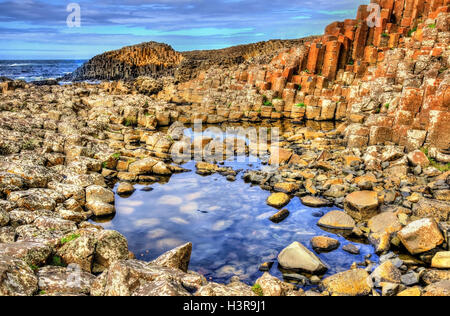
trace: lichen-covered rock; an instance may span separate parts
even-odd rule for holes
[[[334,250],[340,247],[340,243],[338,240],[324,236],[316,236],[311,239],[311,244],[313,248],[317,252],[325,252]]]
[[[372,272],[371,276],[373,280],[374,280],[376,284],[380,284],[382,282],[397,283],[401,283],[401,271],[396,267],[394,265],[391,261],[388,260],[380,265]]]
[[[66,267],[47,266],[40,269],[37,273],[39,291],[46,295],[52,295],[57,294],[61,295],[76,294],[89,294],[91,289],[92,284],[96,277],[83,271],[76,265],[73,264]]]
[[[24,261],[6,256],[0,255],[0,296],[32,296],[38,289],[38,281],[35,275],[29,266]]]
[[[9,214],[5,211],[1,209],[0,210],[0,227],[3,227],[9,224],[10,218]]]
[[[450,280],[445,280],[437,283],[433,283],[433,284],[427,286],[424,290],[423,296],[428,297],[446,297],[450,296]]]
[[[255,284],[260,286],[264,296],[282,296],[286,295],[287,292],[292,289],[289,285],[281,281],[277,278],[271,275],[269,275],[271,274],[267,272],[255,282]]]
[[[158,265],[164,267],[174,268],[183,271],[187,273],[190,260],[192,249],[192,243],[188,243],[172,250],[162,255],[153,261],[152,260],[152,264]]]
[[[337,274],[329,277],[323,280],[322,284],[326,291],[327,291],[333,295],[344,296],[366,296],[372,293],[373,283],[368,273],[365,270],[359,269],[342,272]]]
[[[162,297],[167,296],[171,297],[176,296],[176,297],[185,296],[192,296],[183,286],[180,281],[174,280],[156,280],[158,281],[149,282],[139,287],[133,294],[133,296],[140,296],[149,297],[160,296]]]
[[[79,266],[82,270],[91,273],[92,267],[96,246],[95,238],[91,236],[81,236],[75,233],[66,236],[62,239],[64,243],[61,248],[58,249],[57,253],[63,260],[67,264],[75,264]]]
[[[95,250],[94,263],[92,271],[95,273],[102,272],[110,266],[114,262],[119,260],[123,260],[127,258],[129,254],[128,249],[128,243],[125,237],[116,231],[106,230],[101,232],[95,236],[96,240],[96,246]]]
[[[185,273],[181,270],[153,265],[142,261],[132,260],[121,260],[113,262],[109,268],[96,279],[92,287],[91,295],[96,296],[129,296],[133,295],[139,291],[143,290],[151,291],[157,284],[149,285],[146,289],[144,286],[156,281],[161,281],[174,282],[179,285],[180,284],[187,290],[196,290],[205,285],[206,281],[202,276],[192,273]],[[166,289],[170,290],[171,286],[167,286],[167,283],[162,282],[161,286]]]
[[[9,243],[0,244],[0,256],[8,256],[17,259],[21,259],[29,265],[36,266],[44,265],[47,260],[52,252],[52,248],[44,244],[35,242],[15,242]]]
[[[418,220],[411,223],[400,231],[397,235],[402,243],[407,249],[411,254],[419,254],[433,249],[440,245],[444,242],[444,238],[438,226],[434,220],[429,218]]]

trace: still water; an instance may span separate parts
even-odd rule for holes
[[[251,284],[263,274],[258,269],[261,264],[268,261],[275,261],[270,273],[282,279],[282,274],[278,269],[276,258],[280,251],[294,241],[300,242],[311,249],[310,242],[312,237],[319,235],[337,238],[342,246],[334,252],[317,254],[330,268],[326,275],[348,270],[353,262],[363,262],[365,254],[373,254],[373,249],[370,245],[358,244],[361,248],[361,255],[352,255],[343,251],[341,247],[351,242],[340,236],[324,231],[316,224],[321,214],[338,208],[328,208],[314,209],[303,205],[298,197],[294,197],[286,207],[291,213],[287,219],[276,225],[268,219],[278,211],[265,203],[270,193],[248,183],[242,179],[245,170],[263,168],[260,161],[256,163],[238,162],[234,159],[223,164],[237,170],[242,169],[234,182],[228,181],[224,176],[217,174],[202,176],[195,173],[195,162],[191,161],[182,166],[191,172],[174,175],[164,182],[151,185],[152,191],[146,190],[147,186],[137,184],[135,193],[127,198],[116,196],[116,207],[117,213],[111,221],[101,224],[106,228],[119,231],[127,237],[130,250],[136,254],[137,259],[150,261],[167,251],[188,242],[193,242],[193,250],[189,269],[199,272],[209,279],[218,282],[228,282],[232,276],[237,275],[246,283]],[[192,130],[187,129],[184,134],[193,136]]]

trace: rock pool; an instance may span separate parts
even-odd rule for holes
[[[234,160],[224,162],[224,165],[240,171],[235,181],[229,181],[225,176],[218,174],[203,176],[196,173],[195,161],[191,161],[181,166],[190,172],[175,174],[161,182],[149,185],[135,185],[136,191],[129,197],[116,196],[116,214],[114,218],[99,222],[106,228],[116,230],[125,235],[128,240],[130,249],[139,260],[151,261],[167,251],[188,242],[193,242],[190,270],[199,272],[210,280],[218,282],[228,282],[232,276],[238,275],[244,282],[251,284],[262,275],[258,268],[263,262],[275,261],[270,271],[272,275],[284,278],[276,262],[277,256],[283,248],[295,241],[300,242],[312,250],[310,240],[315,236],[328,236],[338,239],[341,245],[338,250],[327,253],[321,253],[317,256],[330,267],[326,275],[348,270],[353,262],[364,262],[366,254],[374,255],[372,246],[350,241],[339,235],[322,230],[317,224],[321,214],[339,209],[335,207],[311,208],[303,205],[298,197],[294,197],[286,207],[290,212],[289,217],[277,225],[268,219],[279,210],[265,204],[270,192],[245,182],[242,178],[245,170],[265,168],[260,161],[250,163],[248,156],[245,162]],[[360,255],[353,255],[343,251],[342,247],[351,243],[361,247]],[[185,136],[195,136],[191,129],[186,129]]]

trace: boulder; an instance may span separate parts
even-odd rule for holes
[[[287,194],[280,192],[278,193],[274,193],[269,196],[267,200],[267,204],[273,207],[277,208],[281,208],[285,206],[290,202],[290,198]]]
[[[158,280],[151,282],[149,282],[139,287],[131,296],[152,297],[173,297],[192,296],[183,286],[179,281],[175,280],[168,280],[162,279],[164,280]]]
[[[96,201],[106,203],[113,203],[115,200],[114,194],[112,191],[105,188],[101,186],[95,185],[86,188],[86,201],[89,202]]]
[[[39,289],[44,295],[55,295],[82,294],[87,295],[90,293],[91,287],[96,277],[88,273],[84,272],[76,265],[70,265],[66,267],[47,266],[43,268],[39,269],[38,273],[37,273]]]
[[[117,193],[120,195],[128,195],[132,194],[135,190],[134,186],[132,184],[124,182],[123,182],[121,183],[120,183],[117,189]]]
[[[90,236],[81,236],[77,234],[72,234],[63,238],[62,240],[68,240],[62,247],[58,249],[57,253],[63,260],[67,264],[75,264],[79,266],[82,270],[91,273],[92,267],[96,245],[95,239]]]
[[[114,205],[109,204],[99,201],[90,201],[86,203],[86,208],[94,214],[94,215],[99,217],[111,215],[115,213],[116,211]]]
[[[152,262],[152,264],[158,265],[163,267],[167,267],[181,270],[187,273],[189,264],[192,251],[192,243],[188,243],[183,245],[168,252],[162,255]]]
[[[432,266],[433,268],[444,269],[450,269],[450,251],[445,251],[447,252],[439,252],[433,257],[432,262]]]
[[[299,190],[299,185],[295,183],[289,182],[281,182],[283,183],[279,183],[275,184],[274,189],[275,191],[284,193],[289,194],[291,194]]]
[[[418,220],[411,223],[400,231],[397,235],[400,240],[410,253],[414,255],[426,252],[435,248],[440,245],[444,242],[444,238],[438,226],[434,220],[429,218]]]
[[[346,212],[338,211],[331,211],[325,215],[319,220],[318,225],[323,227],[325,228],[341,230],[353,230],[356,226],[356,224],[352,217],[345,213]]]
[[[366,296],[372,293],[373,283],[367,271],[360,269],[351,270],[339,273],[329,277],[323,280],[322,284],[326,291],[327,291],[333,295],[342,296]]]
[[[377,193],[373,191],[357,191],[350,194],[345,198],[344,203],[345,211],[351,216],[357,220],[362,220],[369,219],[374,216],[378,214],[379,203]]]
[[[35,242],[15,242],[8,244],[0,244],[0,256],[8,256],[17,259],[21,259],[29,265],[34,266],[39,266],[44,264],[47,260],[52,252],[52,249],[48,246],[44,244]]]
[[[419,150],[415,150],[415,151],[409,153],[407,157],[410,164],[415,167],[420,166],[422,169],[428,167],[430,164],[430,162],[428,158],[423,152]]]
[[[401,272],[390,260],[386,261],[380,265],[372,272],[371,276],[375,283],[375,284],[379,284],[382,282],[397,283],[401,283]]]
[[[95,250],[94,261],[92,272],[95,273],[103,272],[106,269],[114,262],[118,260],[123,260],[127,258],[129,254],[128,247],[128,243],[126,238],[122,235],[116,231],[108,230],[104,230],[95,236],[97,242]]]
[[[315,274],[319,274],[328,270],[327,265],[320,260],[317,256],[299,242],[294,242],[280,253],[278,257],[278,261],[281,266],[286,269],[303,271]]]
[[[34,273],[28,265],[22,260],[13,258],[8,256],[0,255],[0,296],[32,296],[38,289],[38,281]]]
[[[255,282],[255,284],[260,286],[263,294],[263,296],[284,296],[289,289],[290,289],[288,285],[284,283],[277,278],[271,275],[267,272]]]
[[[199,297],[205,296],[210,297],[214,296],[225,297],[248,296],[246,297],[256,296],[251,287],[243,283],[236,280],[234,280],[227,285],[211,282],[206,285],[202,286],[195,294],[195,296],[201,296]]]
[[[153,170],[153,168],[158,162],[158,161],[152,158],[146,158],[133,163],[129,165],[128,171],[131,173],[139,175],[147,174],[151,174]]]

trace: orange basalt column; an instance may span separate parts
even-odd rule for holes
[[[336,78],[336,74],[338,69],[339,61],[339,56],[342,43],[337,40],[333,40],[335,41],[330,41],[326,43],[326,50],[322,71],[323,76],[330,80],[334,80]]]
[[[311,73],[315,73],[321,68],[323,60],[324,53],[325,51],[324,47],[322,43],[312,43],[310,49],[308,56],[306,69]]]

